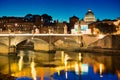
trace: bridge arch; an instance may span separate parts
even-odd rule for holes
[[[58,39],[58,40],[54,42],[55,47],[58,49],[62,49],[75,50],[79,48],[80,48],[80,46],[79,41],[78,43],[75,39],[71,38],[64,38],[62,39]]]
[[[30,48],[30,49],[38,50],[38,51],[41,50],[41,51],[49,51],[49,49],[53,49],[53,45],[48,43],[48,42],[42,39],[39,38],[32,38],[32,39],[28,39],[28,38],[21,40],[21,42],[19,41],[19,43],[15,45],[20,48],[20,44],[24,46],[21,46],[21,47],[24,47],[26,43],[26,46],[28,49]],[[29,45],[29,46],[28,45]],[[28,47],[27,46],[28,46]]]

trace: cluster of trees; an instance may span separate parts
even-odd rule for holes
[[[113,33],[117,31],[116,28],[117,27],[113,24],[104,23],[100,22],[101,23],[97,23],[95,26],[95,28],[99,29],[100,32],[104,34],[110,33],[109,34]]]
[[[33,22],[40,22],[38,23],[43,22],[43,24],[44,26],[49,25],[52,21],[52,17],[50,15],[46,14],[40,15],[42,16],[38,15],[27,14],[24,18],[25,21]],[[37,20],[38,21],[36,21],[36,20]]]

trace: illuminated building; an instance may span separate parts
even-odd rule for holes
[[[116,27],[117,25],[116,30],[117,30],[116,34],[120,34],[120,18],[118,18],[116,22],[115,20],[113,23]]]
[[[93,12],[89,9],[84,18],[84,21],[88,24],[93,23],[91,22],[96,22],[96,19]]]

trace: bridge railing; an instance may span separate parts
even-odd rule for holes
[[[82,36],[82,34],[0,34],[0,36]]]

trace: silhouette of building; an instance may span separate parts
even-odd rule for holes
[[[79,18],[75,16],[71,17],[70,16],[69,22],[73,24],[74,24],[79,21]]]
[[[74,29],[74,26],[76,22],[79,22],[79,18],[75,16],[73,16],[69,18],[69,24],[68,31],[71,31],[71,29]]]

